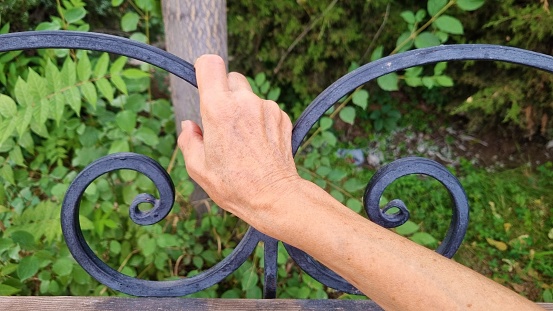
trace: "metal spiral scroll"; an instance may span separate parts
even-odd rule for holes
[[[182,296],[200,291],[217,283],[234,271],[246,260],[260,241],[264,242],[265,279],[264,298],[276,297],[278,241],[263,234],[251,227],[232,253],[213,267],[191,278],[169,281],[150,281],[133,278],[122,274],[108,266],[97,257],[84,240],[79,221],[79,210],[80,200],[87,186],[100,176],[108,172],[121,169],[135,170],[149,177],[155,184],[160,194],[159,200],[149,194],[139,194],[130,206],[130,219],[141,225],[153,224],[166,216],[174,202],[174,187],[165,170],[155,161],[145,156],[131,153],[109,155],[92,163],[79,174],[70,186],[63,203],[61,219],[63,232],[71,253],[86,271],[99,281],[113,289],[136,296]],[[341,78],[320,94],[306,109],[294,126],[292,144],[294,155],[311,128],[333,104],[362,84],[389,73],[415,66],[451,60],[496,60],[520,64],[553,72],[553,57],[510,47],[486,45],[450,45],[410,51],[381,59],[363,66]],[[402,201],[394,200],[389,203],[401,211],[391,216],[379,208],[378,202],[386,186],[398,178],[408,174],[426,174],[439,180],[450,192],[455,206],[449,231],[437,251],[448,257],[452,257],[460,244],[465,232],[468,221],[468,206],[464,192],[458,181],[445,168],[433,161],[420,158],[408,158],[395,161],[378,171],[368,185],[364,197],[365,208],[371,220],[385,227],[397,226],[408,219],[408,210]],[[94,50],[123,55],[149,63],[176,75],[196,87],[196,82],[193,65],[169,53],[151,46],[119,37],[104,34],[63,31],[42,31],[0,35],[0,52],[16,50],[47,48],[65,48]],[[302,269],[322,283],[332,288],[350,293],[361,294],[358,290],[342,278],[300,250],[285,244],[289,253]],[[149,212],[141,212],[137,206],[142,203],[149,203],[154,206]]]
[[[386,57],[365,65],[342,77],[322,92],[306,109],[299,118],[294,126],[292,141],[293,154],[295,154],[311,128],[334,104],[360,86],[381,76],[412,67],[446,61],[475,60],[501,61],[528,66],[553,73],[553,57],[535,52],[509,47],[493,45],[467,44],[465,45],[447,45],[414,50]],[[373,176],[366,189],[364,197],[364,207],[370,219],[381,226],[388,228],[398,226],[408,220],[410,214],[402,200],[393,200],[383,209],[379,209],[379,200],[385,188],[396,179],[409,174],[422,174],[431,176],[441,182],[449,191],[454,204],[450,226],[443,241],[436,251],[447,257],[452,257],[460,246],[468,225],[468,205],[466,195],[458,180],[441,165],[433,160],[411,157],[397,160],[382,168]],[[318,281],[334,289],[353,294],[361,294],[361,292],[337,274],[330,270],[302,251],[289,245],[285,244],[287,251],[300,267]],[[386,210],[391,206],[399,208],[399,212],[393,215],[386,214]]]
[[[68,189],[63,203],[61,215],[62,229],[69,249],[76,260],[85,270],[97,280],[113,289],[135,296],[183,296],[203,290],[219,282],[242,265],[261,240],[265,245],[265,298],[272,298],[276,297],[277,253],[278,242],[254,229],[250,228],[233,252],[213,267],[193,277],[172,281],[149,281],[126,276],[111,268],[97,257],[85,241],[79,224],[79,210],[80,200],[88,185],[100,176],[108,172],[121,169],[130,169],[142,173],[151,179],[160,193],[159,200],[149,194],[139,194],[133,201],[130,208],[130,217],[136,224],[147,225],[160,221],[169,213],[174,201],[174,188],[170,178],[162,167],[155,161],[145,156],[132,153],[120,153],[106,156],[90,164],[77,176]],[[48,48],[63,48],[93,50],[123,55],[149,63],[176,75],[196,87],[195,70],[191,64],[161,49],[128,39],[105,34],[65,31],[40,31],[5,34],[0,36],[0,52],[18,50]],[[141,212],[137,206],[142,203],[149,203],[154,206],[149,212]]]

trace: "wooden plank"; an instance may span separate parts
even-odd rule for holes
[[[8,311],[33,310],[44,311],[56,310],[63,311],[130,311],[179,310],[198,311],[202,310],[231,311],[236,310],[257,311],[280,310],[305,311],[327,310],[342,311],[373,311],[382,309],[372,301],[364,300],[313,300],[279,299],[270,300],[254,299],[197,299],[175,298],[133,298],[99,297],[31,297],[13,296],[15,297],[0,297],[0,309]],[[545,309],[553,311],[553,303],[537,303]]]
[[[270,310],[313,311],[319,310],[364,311],[383,310],[373,302],[365,300],[308,300],[276,299],[272,300],[264,299],[197,299],[175,298],[128,298],[106,297],[0,297],[0,309],[7,311],[31,310],[46,311],[54,310],[58,311],[134,311],[143,310],[147,311],[162,310],[185,310],[189,311],[212,310],[228,311],[239,310],[263,311]]]

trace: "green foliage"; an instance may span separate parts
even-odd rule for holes
[[[550,107],[553,78],[552,74],[502,63],[470,63],[461,70],[453,78],[470,91],[454,98],[461,104],[457,107],[452,107],[452,113],[465,116],[470,120],[469,126],[471,130],[477,130],[490,125],[506,123],[502,126],[511,126],[524,131],[526,137],[531,137],[538,134],[550,138],[551,134],[551,114]],[[523,48],[547,54],[551,54],[549,42],[553,39],[553,16],[549,10],[548,3],[509,0],[500,2],[492,6],[485,6],[480,10],[475,11],[470,18],[466,18],[463,22],[466,26],[465,32],[474,32],[478,29],[483,29],[479,36],[473,38],[476,43],[493,43]],[[485,23],[475,23],[480,20]]]
[[[59,205],[71,180],[90,162],[108,153],[134,151],[156,158],[170,172],[177,189],[177,203],[167,219],[153,226],[138,227],[128,219],[128,206],[138,192],[157,192],[149,179],[131,171],[114,172],[99,179],[88,188],[82,201],[80,221],[83,232],[95,253],[110,266],[130,276],[154,280],[166,280],[193,276],[219,262],[235,248],[248,226],[215,206],[199,218],[185,202],[193,187],[175,148],[173,109],[167,100],[151,96],[152,68],[145,64],[134,66],[126,58],[82,51],[45,50],[32,53],[18,51],[0,54],[0,222],[5,228],[0,233],[0,295],[117,295],[96,282],[74,262],[59,234]],[[229,1],[229,40],[232,69],[248,73],[253,92],[266,99],[283,102],[279,104],[297,117],[312,97],[340,76],[367,61],[403,51],[455,42],[479,41],[502,44],[508,35],[511,44],[544,51],[553,28],[533,23],[537,19],[547,24],[552,20],[538,4],[525,6],[513,0],[491,6],[480,0],[431,0],[417,5],[407,1],[394,2],[382,33],[376,36],[389,1],[343,2],[316,1],[276,2]],[[509,73],[503,77],[489,65],[470,73],[460,70],[448,70],[445,62],[429,66],[412,68],[379,78],[375,84],[357,89],[330,109],[318,123],[296,158],[300,175],[323,188],[353,211],[363,214],[362,193],[372,174],[337,156],[337,149],[351,147],[343,141],[347,131],[357,128],[391,131],[397,127],[403,110],[391,97],[389,92],[406,93],[417,87],[443,101],[447,97],[441,87],[460,85],[478,86],[479,91],[460,92],[470,99],[455,112],[466,114],[498,114],[500,119],[528,128],[528,120],[520,117],[528,108],[522,90],[535,100],[534,117],[546,114],[549,75],[528,73],[523,83],[509,78],[518,73],[510,65],[497,67]],[[529,279],[536,285],[534,299],[552,301],[550,259],[551,219],[548,193],[540,190],[550,188],[551,166],[541,166],[533,175],[518,171],[491,174],[465,163],[459,172],[473,207],[471,224],[466,244],[457,259],[509,285]],[[29,20],[24,12],[22,22],[6,17],[8,5],[20,14],[39,4],[52,10],[48,18],[34,29],[89,30],[92,18],[96,25],[107,23],[140,42],[152,42],[161,31],[160,0],[62,1],[60,8],[39,0],[35,1],[4,1],[1,5],[0,33],[24,29]],[[411,209],[412,219],[394,231],[422,245],[435,248],[447,231],[450,197],[440,184],[418,175],[400,179],[386,190],[385,198],[402,198]],[[261,298],[264,244],[260,244],[251,259],[223,282],[190,297]],[[283,247],[278,248],[279,298],[327,299],[330,291],[292,265]],[[485,35],[475,34],[481,20],[488,22]],[[343,299],[357,298],[342,294]]]

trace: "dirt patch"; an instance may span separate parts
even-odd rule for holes
[[[497,127],[474,133],[466,131],[462,122],[449,120],[440,124],[429,124],[432,129],[431,131],[418,131],[410,126],[398,129],[390,133],[375,134],[375,139],[369,142],[367,146],[358,146],[366,155],[366,165],[375,168],[402,157],[411,156],[420,156],[435,160],[443,164],[456,166],[460,164],[461,159],[465,159],[480,167],[493,168],[512,168],[527,165],[537,166],[553,160],[553,148],[547,149],[547,139],[539,136],[528,139],[524,134]],[[358,136],[368,136],[362,129],[337,122],[337,127],[342,130],[344,140],[352,141]],[[449,125],[444,127],[444,123]]]

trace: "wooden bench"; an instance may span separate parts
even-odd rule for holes
[[[248,257],[259,242],[264,242],[264,278],[264,298],[275,298],[277,289],[277,261],[278,241],[251,228],[231,254],[215,266],[193,277],[174,281],[157,282],[136,279],[119,273],[102,262],[91,250],[83,239],[78,221],[80,198],[89,184],[104,173],[121,169],[132,169],[146,175],[154,182],[160,193],[159,199],[147,194],[138,195],[131,206],[130,218],[140,225],[152,224],[164,218],[173,206],[175,194],[171,180],[163,168],[154,160],[138,154],[123,153],[110,155],[93,162],[77,176],[69,188],[63,203],[61,220],[63,232],[69,248],[78,263],[97,280],[113,289],[135,296],[164,297],[177,297],[200,291],[219,282],[239,267]],[[299,118],[294,127],[292,142],[294,155],[309,131],[330,107],[361,85],[386,74],[412,67],[446,61],[469,60],[495,60],[519,64],[553,72],[553,57],[510,47],[487,45],[449,45],[410,51],[381,59],[365,65],[341,78],[320,94]],[[129,298],[97,297],[0,297],[1,310],[147,310],[172,309],[195,310],[272,310],[276,309],[295,310],[381,310],[374,302],[363,300],[341,300],[235,299]],[[452,257],[462,242],[469,220],[468,202],[460,183],[445,168],[433,161],[420,158],[406,158],[395,161],[379,170],[368,185],[364,198],[365,209],[371,220],[385,227],[393,227],[403,224],[410,216],[402,201],[393,201],[393,206],[399,208],[399,212],[389,215],[379,208],[378,202],[385,188],[396,179],[409,174],[425,174],[439,180],[451,194],[454,204],[450,229],[437,251],[447,257]],[[55,48],[87,49],[123,55],[150,63],[168,71],[196,86],[195,73],[191,64],[157,48],[123,38],[101,34],[63,31],[44,31],[7,34],[0,36],[0,52],[28,49]],[[285,245],[290,255],[305,272],[328,287],[352,294],[361,294],[356,288],[300,250]],[[141,212],[137,205],[146,202],[153,204],[154,208],[147,212]],[[545,308],[553,311],[553,304],[539,304]]]

